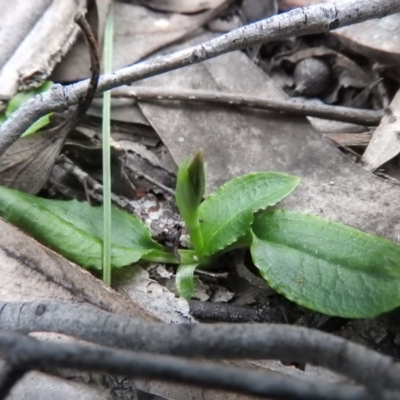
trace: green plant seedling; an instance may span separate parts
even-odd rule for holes
[[[202,153],[198,153],[191,161],[185,160],[179,168],[177,178],[176,201],[190,235],[190,249],[179,249],[179,258],[171,250],[153,240],[147,227],[135,217],[115,208],[112,209],[112,266],[118,268],[142,260],[178,264],[176,283],[179,294],[186,298],[191,298],[194,289],[193,276],[196,268],[211,268],[218,256],[234,248],[249,248],[254,263],[270,286],[289,299],[303,306],[326,314],[352,318],[369,318],[390,310],[400,305],[400,246],[385,239],[373,236],[342,224],[298,212],[268,209],[290,194],[299,183],[299,178],[275,172],[257,172],[236,178],[223,185],[203,201],[205,186],[204,162]],[[47,245],[84,267],[102,269],[102,210],[76,201],[62,201],[42,199],[6,188],[0,188],[0,212],[5,219],[16,225]]]
[[[0,124],[4,123],[11,115],[15,111],[26,101],[35,96],[48,90],[54,83],[50,81],[45,81],[40,87],[17,93],[18,94],[14,95],[8,103],[6,109],[0,116]],[[53,113],[49,113],[39,119],[35,122],[25,131],[21,137],[25,137],[37,132],[40,129],[50,123],[50,117]]]

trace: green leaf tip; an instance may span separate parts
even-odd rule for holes
[[[181,164],[178,169],[176,189],[176,203],[181,214],[189,231],[192,244],[198,253],[201,253],[203,246],[203,237],[202,239],[199,223],[198,210],[204,194],[205,186],[205,177],[203,153],[200,150],[194,157],[192,161],[184,160]]]
[[[290,194],[300,182],[300,178],[280,173],[270,172],[257,172],[235,178],[219,188],[207,198],[200,206],[199,211],[200,225],[202,236],[204,241],[203,256],[211,255],[231,245],[248,232],[253,221],[253,214],[258,211],[274,205]]]
[[[388,311],[400,305],[400,246],[385,239],[373,236],[351,227],[315,216],[296,212],[279,210],[267,212],[257,216],[252,227],[253,231],[252,257],[261,274],[271,287],[289,299],[307,308],[326,314],[349,318],[371,318]]]
[[[188,173],[190,182],[195,199],[197,205],[200,205],[204,195],[205,189],[205,182],[206,184],[205,176],[204,159],[204,155],[202,151],[197,152],[188,166]]]

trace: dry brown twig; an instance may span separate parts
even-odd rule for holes
[[[383,390],[400,391],[400,366],[390,358],[336,336],[303,327],[274,324],[178,324],[150,323],[103,311],[88,305],[72,304],[48,300],[50,301],[17,302],[13,303],[0,302],[0,329],[17,331],[22,333],[37,332],[56,332],[89,342],[117,349],[194,358],[225,359],[280,359],[323,366],[346,376],[368,388],[369,393],[379,393]],[[51,358],[53,353],[57,352],[57,345],[46,342],[37,356],[29,356],[24,359],[24,352],[14,357],[35,362],[32,367],[39,368],[43,360],[54,361],[57,366],[72,367],[64,363],[76,361],[75,368],[94,369],[93,366],[109,361],[114,369],[118,362],[112,362],[112,350],[108,349],[109,359],[102,353],[89,366],[84,360],[96,354],[87,350],[70,348],[67,354],[75,356],[61,364],[57,364],[57,355]],[[10,343],[14,340],[17,348],[19,341],[12,336],[5,337],[0,335],[0,353],[9,355],[12,361],[12,349]],[[304,398],[303,392],[297,397],[282,393],[280,397],[275,394],[275,398],[295,398],[300,399],[333,398],[324,393],[325,397],[319,396],[321,387],[316,385],[313,398],[311,389]],[[152,361],[151,366],[156,372],[157,364],[162,371],[169,359],[150,357],[142,354],[145,360]],[[369,399],[367,392],[353,392],[345,396],[343,391],[338,398]],[[132,364],[124,364],[123,370],[113,371],[119,374],[129,373],[129,368],[138,368]],[[186,369],[193,367],[195,372],[198,365],[186,361]],[[257,374],[258,378],[264,376],[264,382],[271,382],[268,374]],[[114,353],[117,359],[127,351]],[[7,382],[6,370],[0,378]],[[393,393],[391,399],[400,398],[400,394]],[[151,373],[146,371],[146,375],[137,375],[151,378]],[[153,378],[160,378],[154,371]],[[136,354],[140,365],[140,354]],[[182,369],[174,369],[182,374]],[[290,388],[296,387],[296,381]],[[374,398],[386,398],[379,395]],[[20,370],[16,369],[17,377]],[[53,346],[54,352],[49,349]],[[340,393],[330,390],[335,394]],[[13,371],[7,371],[12,375]]]
[[[287,99],[282,101],[236,93],[227,93],[215,91],[193,90],[178,90],[146,87],[123,87],[112,90],[112,97],[133,98],[142,101],[172,101],[176,100],[192,102],[203,102],[214,103],[229,106],[237,106],[268,110],[295,115],[315,117],[356,124],[367,126],[374,126],[379,124],[384,113],[383,110],[370,110],[353,108],[322,104],[308,103],[303,101],[292,99]]]
[[[291,400],[371,400],[369,393],[363,388],[359,388],[349,385],[339,385],[326,382],[314,382],[278,375],[272,372],[260,372],[182,359],[175,357],[117,350],[101,347],[95,348],[81,345],[44,342],[13,332],[0,332],[0,351],[6,359],[6,367],[0,374],[0,399],[4,400],[13,385],[30,369],[40,369],[49,367],[79,369],[125,376],[135,378],[146,378],[224,390],[253,395],[258,397]]]
[[[278,359],[322,366],[349,377],[356,382],[376,390],[384,389],[400,391],[400,366],[391,359],[365,347],[336,336],[315,330],[297,326],[274,324],[179,324],[149,323],[100,310],[88,305],[64,303],[50,300],[29,302],[0,302],[0,329],[15,330],[23,333],[36,332],[52,332],[64,334],[75,338],[109,347],[159,354],[166,354],[193,358],[226,359],[247,359],[251,360]]]
[[[103,92],[142,79],[210,59],[228,52],[252,46],[258,44],[295,36],[327,32],[345,26],[365,21],[374,18],[380,18],[400,11],[400,2],[396,0],[370,0],[361,2],[357,0],[344,0],[337,3],[330,3],[301,8],[243,27],[206,42],[172,54],[156,57],[102,76],[99,83],[98,91]],[[34,122],[47,113],[55,111],[63,111],[83,98],[89,81],[85,80],[69,86],[55,85],[47,92],[42,94],[27,102],[12,115],[0,128],[0,156]]]

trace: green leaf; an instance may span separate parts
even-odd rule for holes
[[[326,314],[350,318],[370,318],[392,309],[400,305],[400,246],[385,239],[373,236],[345,225],[302,213],[285,211],[271,211],[256,217],[252,228],[254,233],[251,253],[254,262],[271,287],[291,300],[310,309]]]
[[[54,83],[50,81],[46,81],[39,87],[35,88],[25,91],[20,92],[13,96],[11,100],[8,102],[5,114],[7,118],[22,105],[26,101],[35,96],[48,90]]]
[[[176,285],[179,295],[184,298],[188,299],[192,297],[194,289],[194,272],[198,265],[199,264],[181,264],[178,268],[176,275]]]
[[[37,132],[38,130],[47,125],[50,123],[50,116],[53,114],[51,113],[48,114],[40,118],[35,122],[25,131],[21,137],[26,137]]]
[[[202,255],[206,256],[211,255],[225,248],[247,233],[253,221],[253,214],[259,210],[274,205],[292,192],[299,182],[299,178],[279,173],[271,172],[259,172],[239,177],[230,181],[218,189],[207,198],[200,206],[199,210],[200,226],[203,238],[204,246]]]
[[[87,203],[75,201],[64,201],[43,199],[21,192],[6,188],[0,186],[0,213],[5,219],[28,233],[39,241],[71,260],[84,267],[98,269],[102,269],[103,223],[103,212],[102,207],[92,207]],[[176,258],[165,248],[151,239],[150,233],[146,226],[137,218],[117,208],[112,208],[112,267],[120,267],[128,265],[142,259],[151,260],[153,257],[164,261],[177,263]]]

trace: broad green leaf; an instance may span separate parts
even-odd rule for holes
[[[251,249],[253,261],[271,287],[291,300],[303,306],[322,313],[351,318],[370,318],[392,309],[400,305],[400,246],[382,238],[376,237],[342,224],[298,212],[282,211],[271,211],[257,216],[253,225],[253,242]]]
[[[0,213],[5,219],[31,235],[39,241],[73,261],[84,267],[102,269],[103,222],[103,212],[102,207],[92,207],[87,203],[75,201],[66,201],[42,199],[25,193],[6,188],[0,186]],[[140,220],[124,211],[112,208],[112,267],[120,267],[128,265],[142,259],[150,259],[154,258],[177,263],[177,261],[168,250],[151,239],[150,233],[146,226]]]
[[[203,256],[211,255],[225,248],[247,233],[253,221],[253,214],[257,211],[274,205],[292,192],[299,182],[299,178],[279,173],[271,172],[258,172],[239,177],[230,181],[218,189],[207,198],[200,206],[199,212],[200,226],[203,238],[204,247]]]
[[[188,299],[192,297],[194,289],[194,272],[198,265],[199,264],[181,264],[178,268],[176,275],[176,285],[179,295],[184,298]]]

